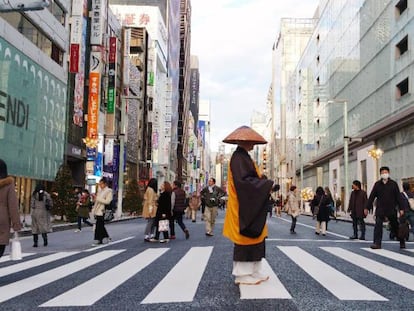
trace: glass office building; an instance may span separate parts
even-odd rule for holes
[[[412,92],[413,68],[413,38],[414,29],[413,9],[408,6],[413,2],[405,0],[321,0],[319,7],[319,19],[309,42],[299,62],[294,75],[295,95],[290,98],[295,108],[296,119],[288,120],[288,126],[294,127],[303,144],[296,156],[297,169],[302,164],[304,171],[304,187],[329,186],[337,196],[343,199],[344,187],[350,192],[352,180],[359,179],[368,193],[378,177],[378,169],[382,164],[391,168],[391,177],[398,182],[407,181],[414,185],[414,165],[412,159],[414,148],[414,109]],[[348,171],[349,185],[345,185],[345,165],[344,160],[348,160]],[[373,151],[380,148],[384,152],[380,158],[372,157]],[[344,142],[346,138],[349,148],[348,157],[344,156]],[[347,116],[344,112],[344,104],[347,109]],[[347,133],[343,130],[346,121]],[[298,179],[299,170],[295,170]]]

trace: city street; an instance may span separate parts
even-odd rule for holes
[[[9,261],[8,248],[0,263],[0,310],[100,310],[338,310],[412,310],[414,306],[414,244],[408,241],[406,250],[400,250],[398,242],[388,240],[388,232],[384,230],[383,250],[369,250],[373,231],[373,226],[367,226],[367,241],[352,241],[348,239],[352,226],[349,222],[330,221],[327,236],[319,236],[314,234],[314,220],[307,216],[299,216],[295,235],[289,233],[290,217],[272,218],[268,220],[269,232],[264,267],[271,276],[268,281],[256,286],[236,286],[231,275],[232,265],[232,244],[221,235],[224,213],[220,210],[214,238],[205,236],[204,226],[199,217],[197,222],[185,221],[190,231],[190,239],[186,241],[182,231],[176,226],[177,239],[164,244],[144,242],[143,233],[146,221],[140,218],[106,225],[113,242],[97,247],[91,247],[93,233],[90,226],[77,233],[72,229],[49,234],[49,247],[32,248],[32,237],[22,237],[24,259],[20,261]]]

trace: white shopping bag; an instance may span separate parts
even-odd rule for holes
[[[11,249],[10,256],[11,260],[21,260],[22,258],[22,252],[20,240],[19,240],[17,232],[14,232],[14,236],[11,243]]]

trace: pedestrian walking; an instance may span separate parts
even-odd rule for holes
[[[22,230],[22,226],[20,220],[18,205],[18,201],[15,190],[15,185],[14,178],[8,175],[7,166],[5,162],[0,158],[0,258],[4,254],[5,248],[9,243],[10,233],[12,227],[15,232]]]
[[[403,190],[402,194],[404,205],[404,215],[402,221],[408,221],[410,225],[412,233],[414,234],[414,195],[410,190],[410,185],[408,182],[404,182],[403,185]]]
[[[293,185],[289,188],[289,192],[287,196],[287,212],[291,217],[291,224],[290,233],[292,234],[296,234],[295,230],[297,219],[297,218],[300,214],[300,199],[297,195],[297,187]]]
[[[144,241],[149,242],[151,238],[153,238],[155,234],[155,226],[154,226],[157,209],[157,203],[158,197],[157,193],[158,189],[158,184],[157,179],[151,178],[148,183],[145,191],[144,196],[142,216],[147,222],[144,233]]]
[[[273,204],[275,209],[275,213],[276,217],[281,217],[281,205],[280,203],[281,199],[279,195],[280,186],[279,184],[275,184],[272,188],[270,194],[271,197],[274,202]]]
[[[93,224],[88,220],[89,218],[90,213],[91,209],[91,200],[89,192],[87,189],[84,189],[81,194],[79,201],[78,200],[76,208],[77,214],[77,222],[78,228],[74,231],[79,233],[82,229],[82,222],[88,225],[89,226],[93,226]]]
[[[172,187],[169,182],[165,181],[160,187],[160,195],[157,202],[157,207],[155,219],[154,224],[156,230],[155,237],[149,240],[152,242],[157,242],[164,243],[169,241],[169,234],[168,229],[162,230],[163,235],[163,239],[160,240],[159,222],[163,220],[168,220],[170,224],[172,216],[171,199]]]
[[[227,194],[219,187],[214,183],[216,182],[215,178],[209,178],[208,182],[208,186],[201,190],[200,195],[204,198],[206,206],[204,216],[206,233],[205,234],[210,237],[214,235],[215,220],[218,212],[219,199]]]
[[[188,207],[191,211],[191,218],[192,222],[196,222],[197,214],[197,212],[200,207],[201,202],[200,197],[195,190],[191,195],[189,199],[189,207]]]
[[[323,188],[320,186],[316,189],[314,198],[311,202],[311,209],[313,214],[317,221],[316,220],[315,234],[320,235],[318,234],[326,235],[326,230],[328,220],[329,222],[330,212],[329,207],[330,199],[326,196]]]
[[[112,189],[108,185],[108,181],[106,177],[103,177],[98,184],[98,191],[94,202],[94,206],[92,212],[96,220],[94,236],[95,241],[91,246],[95,246],[103,243],[103,241],[106,237],[108,239],[108,243],[111,240],[107,231],[105,227],[104,219],[105,211],[105,206],[110,204],[113,198]]]
[[[398,208],[400,217],[403,217],[404,213],[404,203],[397,183],[390,178],[390,171],[389,167],[384,166],[380,168],[380,180],[375,183],[371,192],[364,210],[364,214],[367,215],[369,211],[373,209],[374,200],[376,200],[375,221],[373,243],[370,247],[373,249],[381,249],[381,245],[383,232],[383,225],[384,221],[389,220],[391,233],[399,239],[400,243],[400,248],[405,248],[405,239],[398,237],[398,228],[399,226],[397,212],[397,206]]]
[[[262,174],[259,169],[250,156],[248,152],[252,150],[255,144],[267,144],[266,140],[259,134],[248,126],[242,126],[226,137],[223,142],[238,145],[232,156],[230,162],[228,173],[228,199],[223,231],[223,235],[234,243],[233,256],[233,268],[232,273],[235,277],[235,283],[240,284],[255,285],[267,280],[270,276],[262,273],[262,258],[265,258],[265,240],[268,234],[266,222],[267,215],[266,206],[273,183],[271,180],[262,178]]]
[[[178,224],[184,233],[186,239],[189,239],[190,235],[189,231],[183,222],[183,217],[184,211],[186,207],[186,195],[185,191],[181,187],[181,182],[176,179],[173,183],[173,188],[171,197],[172,215],[172,220],[170,223],[170,227],[171,239],[176,239],[175,230],[175,221]]]
[[[358,225],[360,228],[361,234],[359,237],[360,240],[365,240],[365,235],[366,227],[364,219],[366,216],[364,212],[365,207],[367,202],[367,195],[365,191],[361,189],[361,182],[355,179],[352,184],[352,190],[349,201],[348,212],[350,212],[351,217],[353,226],[353,234],[349,239],[358,239]]]
[[[48,245],[48,233],[52,231],[50,211],[53,206],[53,202],[49,193],[46,192],[44,186],[38,182],[32,194],[31,203],[31,218],[32,222],[31,226],[33,238],[33,247],[38,247],[38,235],[41,234],[43,239],[43,245],[46,246]]]

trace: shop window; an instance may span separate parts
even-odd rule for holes
[[[398,17],[406,10],[408,6],[407,2],[409,1],[406,0],[401,0],[396,4],[395,9],[396,7],[396,16]]]
[[[396,58],[398,58],[406,52],[408,51],[408,35],[406,35],[396,46]]]
[[[403,96],[409,92],[409,81],[408,77],[395,86],[397,87],[396,94],[396,98],[399,99]]]

